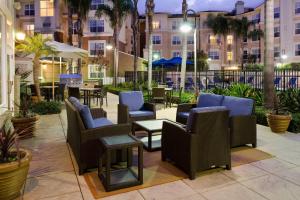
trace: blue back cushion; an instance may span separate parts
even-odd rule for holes
[[[82,110],[79,110],[81,117],[86,128],[86,129],[90,129],[95,128],[95,125],[94,120],[91,114],[89,107],[85,105],[83,105],[81,109]]]
[[[73,97],[69,97],[69,101],[74,105],[76,102],[80,102],[79,101],[77,98]]]
[[[251,115],[253,110],[254,102],[254,100],[247,98],[242,98],[229,96],[225,96],[222,106],[226,106],[226,108],[230,110],[230,116],[244,116]]]
[[[191,109],[187,122],[187,131],[190,131],[192,128],[193,119],[196,113],[201,113],[212,112],[228,110],[225,106],[214,106],[212,107],[200,107]]]
[[[222,102],[224,98],[224,96],[220,95],[213,94],[207,93],[201,93],[198,99],[198,102],[197,107],[206,107],[217,106],[221,106],[222,104]]]
[[[137,111],[141,110],[144,104],[144,102],[143,93],[140,91],[134,91],[130,92],[121,92],[119,95],[119,103],[123,105],[127,105],[130,112],[131,111]]]

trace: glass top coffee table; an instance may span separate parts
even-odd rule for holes
[[[136,131],[145,131],[147,134],[147,136],[140,136],[136,138],[138,138],[142,141],[144,148],[148,151],[153,151],[160,150],[161,148],[161,133],[164,120],[165,121],[167,121],[172,122],[172,121],[165,119],[160,119],[156,120],[152,120],[138,121],[134,121],[132,125],[132,134],[135,135],[136,135]]]

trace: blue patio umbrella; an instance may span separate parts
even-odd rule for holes
[[[173,65],[174,66],[183,64],[182,63],[182,58],[180,57],[174,57],[166,61],[166,64]],[[186,63],[187,65],[191,65],[194,63],[188,60]]]
[[[162,58],[158,60],[157,60],[153,62],[152,61],[152,66],[155,68],[161,68],[162,74],[165,66],[166,67],[170,66],[171,65],[166,62],[169,61],[163,58]],[[163,77],[162,75],[162,80],[161,80],[163,83]]]

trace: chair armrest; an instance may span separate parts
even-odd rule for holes
[[[164,121],[163,124],[162,133],[163,131],[162,135],[168,137],[177,139],[176,138],[176,136],[180,135],[189,137],[188,136],[192,134],[187,133],[186,130],[185,125],[180,124],[180,123]]]
[[[251,125],[256,125],[256,116],[254,115],[249,115],[247,116],[236,116],[230,117],[230,123],[235,124],[239,124],[240,126],[245,128],[245,130],[248,124],[248,126]]]
[[[82,143],[87,141],[90,140],[98,139],[102,137],[118,135],[130,134],[131,130],[131,125],[129,124],[115,124],[113,125],[105,126],[97,128],[91,129],[89,129],[82,131],[82,139],[81,141]]]
[[[150,103],[144,103],[144,109],[148,111],[151,111],[155,113],[156,112],[156,108],[154,104]]]
[[[120,104],[118,104],[118,124],[130,123],[129,122],[129,113],[128,106]]]
[[[107,112],[105,111],[101,108],[93,108],[91,109],[90,109],[93,119],[107,117]]]
[[[196,108],[197,105],[195,104],[179,104],[177,109],[177,113],[182,112],[189,112],[191,109]]]

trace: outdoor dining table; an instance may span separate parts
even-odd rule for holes
[[[84,104],[90,107],[91,101],[91,92],[101,91],[100,90],[102,89],[100,88],[93,88],[87,87],[83,87],[79,89],[82,91],[83,91],[84,95]]]
[[[167,97],[167,99],[171,99],[171,98],[173,94],[173,88],[164,87],[165,92]],[[152,94],[152,87],[149,92],[151,93],[147,95],[150,97]],[[170,105],[171,108],[171,101],[169,105]]]
[[[53,87],[55,88],[53,89],[58,88],[58,86],[42,86],[39,88],[47,90],[46,91],[46,96],[45,96],[47,101],[49,102],[51,98],[51,95]]]

